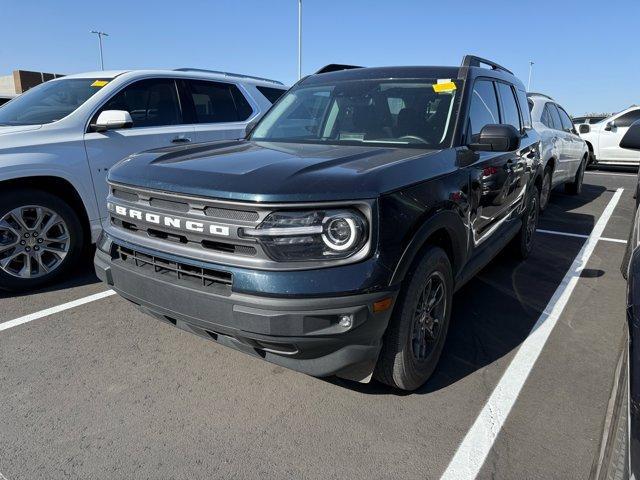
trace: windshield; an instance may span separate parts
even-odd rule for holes
[[[443,81],[421,79],[417,80],[354,80],[305,86],[304,82],[287,93],[264,118],[253,132],[251,139],[257,141],[308,143],[386,145],[431,148],[442,147],[448,140],[453,126],[452,115],[457,88],[456,83],[449,80]]]
[[[109,82],[94,78],[84,79],[66,79],[47,82],[29,90],[12,101],[0,107],[0,125],[30,125],[50,123],[65,117],[74,111]]]

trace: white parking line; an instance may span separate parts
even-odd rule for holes
[[[1,472],[0,475],[0,480],[7,480],[7,479]]]
[[[563,236],[575,237],[584,239],[589,238],[589,235],[583,234],[579,234],[557,231],[550,230],[540,229],[535,230],[540,233],[556,235]],[[608,237],[600,237],[599,240],[601,241],[605,241],[617,243],[626,244],[627,242],[626,240]]]
[[[584,174],[593,175],[614,176],[635,177],[633,178],[637,177],[637,175],[632,173],[617,173],[597,172],[590,172],[588,171]]]
[[[452,480],[475,479],[478,475],[526,381],[570,297],[611,216],[621,197],[623,189],[619,187],[616,191],[558,287],[528,336],[523,342],[472,426],[462,441],[440,480]]]
[[[102,292],[85,297],[53,307],[20,317],[6,322],[0,323],[0,331],[6,330],[14,327],[20,325],[63,311],[79,306],[107,297],[115,294],[116,292],[112,290],[108,290],[103,292]]]

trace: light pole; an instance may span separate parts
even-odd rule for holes
[[[529,61],[529,74],[527,90],[529,92],[530,90],[532,74],[532,68],[534,64],[534,62],[533,61]]]
[[[104,70],[103,54],[102,37],[105,36],[110,36],[105,32],[93,30],[89,32],[98,36],[99,43],[100,59],[101,70]]]
[[[302,0],[298,0],[298,81],[301,77],[301,68],[302,50],[301,52],[302,44]]]

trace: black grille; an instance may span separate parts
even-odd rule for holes
[[[137,194],[124,191],[120,189],[113,188],[112,191],[112,195],[117,198],[118,198],[132,202],[137,202],[139,201],[139,197]]]
[[[213,288],[219,291],[215,293],[231,294],[232,273],[205,268],[173,261],[152,255],[148,255],[120,245],[114,244],[112,254],[113,261],[121,261],[140,269],[151,271],[156,275],[173,279],[175,281],[187,283],[205,288]]]
[[[234,220],[250,222],[256,222],[259,218],[258,212],[254,211],[242,210],[230,209],[215,207],[205,207],[204,211],[206,215],[217,218],[222,219]]]

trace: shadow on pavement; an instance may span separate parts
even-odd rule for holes
[[[22,292],[8,292],[0,290],[0,299],[9,298],[14,298],[27,297],[41,293],[52,292],[96,283],[100,281],[95,275],[93,267],[93,257],[95,252],[95,248],[91,248],[87,253],[81,256],[77,264],[70,270],[66,276],[66,280],[60,281],[34,290]]]
[[[581,238],[537,234],[535,249],[525,262],[516,261],[507,249],[502,252],[473,279],[456,293],[453,299],[453,310],[447,339],[438,367],[430,380],[416,394],[426,394],[446,387],[501,358],[516,349],[527,337],[571,265],[585,240]],[[545,228],[544,222],[549,213],[561,217],[564,225],[578,225],[588,233],[592,230],[601,210],[590,214],[573,212],[578,208],[595,200],[607,191],[603,186],[585,185],[581,196],[557,195],[541,221],[541,228]],[[331,383],[367,394],[404,395],[374,381],[369,384],[361,384],[338,379],[329,379]],[[600,270],[586,269],[583,276],[596,277],[605,274]]]

